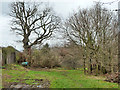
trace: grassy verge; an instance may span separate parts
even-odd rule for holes
[[[84,75],[83,71],[81,70],[69,70],[59,69],[43,70],[39,71],[29,70],[22,67],[18,65],[13,65],[15,66],[11,66],[13,67],[9,69],[4,69],[2,70],[3,76],[3,82],[4,88],[6,84],[9,85],[7,84],[14,83],[22,83],[31,84],[29,85],[36,83],[36,79],[40,80],[41,79],[50,81],[50,86],[48,87],[53,88],[118,88],[118,85],[116,83],[112,83],[104,81],[103,82],[104,78],[102,77],[94,76],[90,76]]]

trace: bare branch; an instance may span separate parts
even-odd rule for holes
[[[52,14],[51,12],[52,12],[50,8],[48,7],[43,10],[39,11],[40,8],[34,3],[33,5],[31,4],[30,4],[23,2],[13,2],[11,6],[12,8],[10,16],[14,17],[13,18],[12,24],[13,22],[11,29],[15,31],[18,34],[22,36],[23,36],[23,40],[22,40],[24,45],[24,49],[30,48],[34,45],[42,43],[42,41],[50,37],[51,36],[53,31],[57,29],[58,29],[60,22],[60,20],[58,20],[59,17]],[[30,39],[32,36],[33,35],[39,36],[37,38],[31,41]]]

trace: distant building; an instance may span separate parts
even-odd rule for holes
[[[15,63],[16,61],[16,51],[13,47],[9,46],[8,47],[4,48],[6,47],[0,47],[0,64],[2,65]]]

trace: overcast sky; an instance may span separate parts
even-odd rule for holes
[[[69,14],[73,12],[73,10],[76,11],[78,11],[76,10],[80,7],[81,8],[87,8],[91,7],[94,3],[95,1],[99,1],[105,3],[112,2],[114,3],[109,4],[105,4],[104,6],[111,10],[114,10],[118,8],[118,3],[120,0],[42,0],[43,1],[49,2],[49,5],[53,7],[54,11],[61,17],[65,19],[66,18],[70,15]],[[11,18],[6,14],[8,14],[10,10],[9,8],[10,0],[9,1],[5,0],[0,0],[0,46],[4,47],[7,46],[11,45],[12,46],[19,50],[23,50],[22,45],[21,43],[18,43],[15,41],[20,39],[19,37],[14,34],[16,33],[10,32],[10,20]],[[48,43],[53,44],[54,41],[54,44],[61,43],[56,40],[50,40],[52,41],[48,41]],[[36,0],[36,1],[40,1],[40,0]],[[116,2],[113,2],[114,1]]]

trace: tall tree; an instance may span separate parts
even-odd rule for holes
[[[43,5],[40,3],[39,5],[35,3],[21,2],[15,2],[11,4],[11,11],[10,16],[12,16],[13,20],[12,19],[12,24],[11,29],[17,33],[18,35],[22,36],[23,39],[21,40],[23,44],[24,50],[27,51],[33,46],[37,44],[41,44],[41,43],[52,35],[53,31],[59,28],[60,20],[60,18],[53,13],[51,8],[47,7],[43,8]]]
[[[115,39],[114,31],[116,34],[117,28],[117,20],[111,12],[105,8],[102,7],[100,3],[96,3],[93,8],[87,9],[79,9],[79,11],[74,13],[73,15],[66,20],[64,29],[65,29],[66,36],[67,36],[69,40],[73,41],[76,45],[82,45],[84,49],[84,63],[87,62],[89,70],[89,73],[92,73],[92,63],[95,62],[97,66],[96,65],[97,69],[96,72],[98,72],[98,65],[99,63],[103,66],[105,67],[104,62],[107,62],[106,57],[108,56],[108,52],[110,52],[110,50],[108,50],[108,44],[110,47],[110,41],[111,37],[114,37]],[[100,54],[102,58],[103,56],[103,60],[99,59],[101,58],[98,59],[99,55]],[[94,57],[94,62],[93,60]],[[85,64],[83,65],[86,66]],[[114,41],[113,39],[112,41]],[[85,71],[85,67],[84,68]]]

